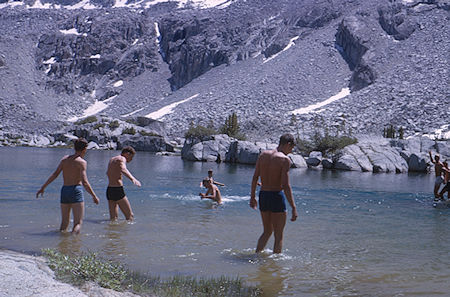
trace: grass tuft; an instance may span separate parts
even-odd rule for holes
[[[69,256],[52,249],[44,249],[43,254],[48,259],[50,268],[55,271],[55,275],[59,280],[80,286],[89,281],[96,283],[100,286],[118,291],[130,291],[137,294],[144,295],[155,295],[161,297],[211,297],[215,296],[222,297],[256,297],[261,296],[261,290],[255,287],[246,286],[240,278],[229,278],[224,276],[217,278],[195,278],[183,276],[176,276],[169,279],[162,279],[159,277],[150,277],[140,273],[132,272],[127,269],[122,265],[111,261],[99,258],[96,253],[84,253],[78,256]]]

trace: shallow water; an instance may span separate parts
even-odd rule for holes
[[[256,242],[262,230],[259,213],[247,207],[253,166],[184,162],[178,157],[165,157],[139,152],[127,168],[144,184],[140,189],[127,180],[124,187],[136,217],[135,223],[129,224],[122,220],[110,224],[105,194],[107,161],[119,152],[105,151],[89,151],[87,155],[89,181],[102,201],[96,206],[86,192],[86,213],[81,235],[60,234],[58,230],[60,222],[59,191],[63,181],[61,176],[47,188],[43,199],[35,199],[35,193],[56,167],[60,159],[71,149],[4,148],[0,149],[0,236],[0,247],[30,253],[39,253],[42,248],[56,248],[64,252],[94,251],[105,257],[119,261],[134,270],[161,276],[185,275],[198,276],[240,276],[250,283],[262,287],[266,296],[446,296],[450,290],[450,209],[433,209],[432,204],[433,176],[424,174],[380,174],[292,169],[290,175],[294,195],[299,211],[298,222],[288,222],[286,227],[283,254],[271,256],[273,240],[269,241],[266,252],[261,255],[253,254]],[[198,185],[211,167],[214,171],[215,179],[227,185],[221,188],[224,204],[218,207],[209,201],[200,200],[198,193],[205,190]]]

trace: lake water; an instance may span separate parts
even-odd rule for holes
[[[182,275],[197,276],[239,276],[248,282],[260,286],[264,291],[264,296],[447,296],[450,291],[450,211],[432,208],[433,175],[429,174],[381,174],[291,169],[290,176],[299,215],[297,222],[287,222],[283,254],[274,257],[270,254],[274,239],[269,240],[267,252],[262,255],[253,255],[256,242],[262,230],[259,212],[249,208],[248,204],[253,166],[183,162],[180,157],[168,157],[139,152],[127,168],[144,184],[141,188],[133,186],[129,180],[125,180],[125,189],[136,217],[135,223],[129,224],[123,221],[123,214],[119,223],[110,223],[105,191],[107,182],[105,173],[108,160],[118,151],[89,151],[86,156],[90,183],[101,200],[98,206],[86,192],[86,213],[81,235],[75,236],[59,233],[60,216],[59,193],[62,182],[61,176],[47,188],[43,199],[35,199],[35,193],[53,171],[62,157],[73,151],[64,149],[10,148],[1,147],[0,155],[0,247],[28,253],[39,253],[42,248],[55,248],[67,253],[94,251],[104,257],[118,261],[137,271],[164,276]],[[205,190],[198,185],[209,169],[213,169],[215,179],[226,184],[221,190],[224,200],[223,206],[215,207],[211,202],[200,200],[198,193]]]

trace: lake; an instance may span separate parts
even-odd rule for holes
[[[177,157],[138,152],[127,168],[143,183],[140,189],[125,179],[125,190],[132,206],[136,220],[131,224],[125,222],[121,213],[119,222],[110,224],[106,196],[106,169],[109,158],[120,153],[116,151],[88,151],[85,158],[88,162],[88,179],[101,201],[97,206],[85,192],[86,209],[82,235],[59,234],[60,214],[59,193],[62,182],[61,176],[47,188],[43,198],[35,199],[35,193],[56,168],[60,159],[73,151],[68,149],[16,148],[0,147],[0,248],[36,254],[43,248],[55,248],[65,253],[96,252],[101,256],[123,263],[130,269],[164,277],[183,275],[203,277],[212,276],[239,276],[249,283],[261,287],[266,296],[447,296],[450,289],[450,210],[432,208],[434,177],[430,174],[380,174],[299,169],[291,169],[290,178],[299,214],[298,220],[286,224],[283,254],[271,256],[273,238],[269,241],[266,252],[261,255],[254,255],[256,242],[262,230],[259,212],[248,207],[253,166],[186,162]],[[205,191],[199,184],[209,169],[214,169],[214,179],[227,185],[221,188],[224,204],[218,207],[209,201],[201,200],[197,194]]]

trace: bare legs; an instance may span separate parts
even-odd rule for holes
[[[276,213],[268,211],[261,211],[261,215],[263,226],[263,232],[258,241],[256,251],[257,253],[262,251],[266,245],[273,232],[274,234],[274,240],[275,238],[274,244],[273,253],[281,253],[282,248],[283,234],[284,229],[286,222],[286,212]]]
[[[73,216],[73,226],[72,233],[77,234],[79,234],[81,230],[81,227],[84,214],[84,202],[79,202],[81,203],[61,203],[61,213],[62,219],[60,229],[60,231],[66,231],[69,225],[70,221],[70,212],[72,208]]]
[[[123,213],[125,216],[126,220],[131,221],[134,219],[134,215],[132,211],[131,206],[127,197],[125,197],[117,201],[109,200],[108,200],[110,219],[114,221],[118,219],[118,211],[119,207],[120,209]]]

